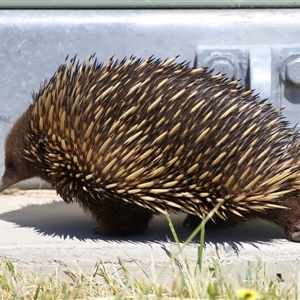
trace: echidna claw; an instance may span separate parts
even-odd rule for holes
[[[291,235],[291,237],[292,241],[296,242],[300,242],[300,225],[296,227],[296,230],[298,231],[293,232]]]
[[[93,229],[93,233],[96,234],[102,234],[102,232],[99,226],[95,226]]]

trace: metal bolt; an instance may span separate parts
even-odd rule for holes
[[[281,70],[281,76],[283,80],[283,81],[291,83],[291,84],[296,86],[300,86],[300,55],[291,55],[283,64]]]
[[[292,83],[298,86],[300,86],[300,58],[297,59],[291,62],[286,65],[286,79],[290,81]]]
[[[237,71],[237,70],[233,63],[226,57],[219,56],[215,56],[207,61],[206,64],[209,70],[213,70],[213,74],[217,74],[220,73],[226,75],[227,78],[232,79],[236,77]]]

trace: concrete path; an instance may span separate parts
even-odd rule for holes
[[[135,260],[146,270],[158,269],[165,265],[171,254],[176,252],[177,248],[175,245],[165,217],[158,217],[153,220],[148,231],[143,234],[124,239],[107,238],[93,233],[93,229],[96,224],[92,218],[84,214],[77,204],[66,204],[56,196],[55,190],[10,190],[5,194],[0,195],[0,259],[8,257],[19,267],[37,271],[42,274],[47,274],[69,268],[75,270],[78,266],[82,271],[90,272],[96,261],[100,260],[114,269],[119,268],[118,257],[122,258],[128,267],[138,268]],[[231,276],[241,275],[245,277],[245,267],[248,260],[256,262],[259,257],[266,263],[268,275],[272,278],[279,278],[286,282],[288,282],[299,273],[300,244],[289,242],[285,240],[283,231],[277,226],[260,221],[250,222],[233,228],[217,229],[210,229],[206,230],[205,262],[210,263],[212,258],[218,259],[224,267],[229,268]],[[190,235],[191,229],[182,227],[183,216],[171,216],[179,238],[183,241]],[[186,256],[192,261],[196,262],[198,246],[197,239],[186,248]]]

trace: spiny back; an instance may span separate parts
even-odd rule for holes
[[[109,60],[106,65],[99,64],[92,56],[89,61],[80,65],[75,58],[61,65],[49,82],[35,96],[31,111],[30,127],[26,140],[28,147],[24,151],[24,157],[30,161],[37,161],[45,176],[56,188],[65,201],[72,201],[82,191],[91,197],[108,199],[115,198],[160,212],[167,208],[200,215],[207,213],[216,203],[224,203],[218,213],[224,219],[229,212],[239,215],[249,211],[262,211],[280,206],[278,199],[283,195],[299,188],[299,135],[297,130],[288,127],[288,122],[270,105],[258,100],[251,92],[237,88],[237,81],[228,82],[220,75],[213,75],[204,68],[192,69],[186,63],[179,64],[173,63],[174,59],[163,61],[149,59],[144,61],[131,58],[120,62]]]

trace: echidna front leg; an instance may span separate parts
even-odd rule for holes
[[[112,209],[110,208],[106,208],[100,212],[102,213],[96,215],[93,213],[94,217],[97,219],[99,227],[96,232],[106,235],[113,236],[123,236],[135,234],[140,233],[146,230],[151,219],[153,214],[149,210],[138,207],[138,206],[124,204],[117,207],[116,206]]]

